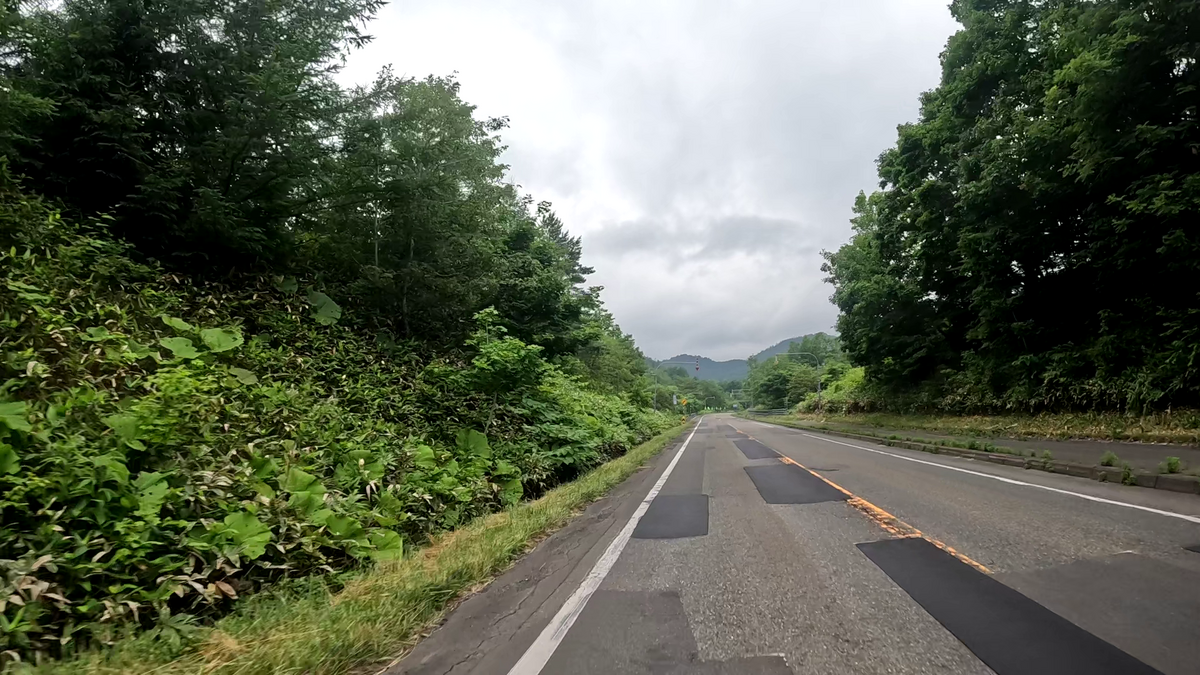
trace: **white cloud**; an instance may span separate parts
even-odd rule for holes
[[[850,206],[857,191],[876,185],[874,158],[894,142],[896,124],[915,119],[919,93],[936,85],[941,70],[937,56],[956,27],[943,0],[879,0],[677,1],[423,0],[388,4],[370,28],[376,42],[351,57],[344,79],[364,83],[386,63],[411,76],[458,73],[463,95],[484,116],[509,116],[512,125],[504,134],[512,180],[537,199],[549,199],[573,233],[584,235],[585,261],[598,269],[591,282],[606,286],[605,303],[648,354],[660,358],[687,351],[717,358],[740,358],[784,338],[831,327],[836,316],[821,278],[819,249],[837,247],[849,237]]]

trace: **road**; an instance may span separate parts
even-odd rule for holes
[[[1053,459],[1087,465],[1098,465],[1107,451],[1117,455],[1116,466],[1126,463],[1137,469],[1156,473],[1168,457],[1178,457],[1182,462],[1182,472],[1200,475],[1200,447],[1170,444],[1091,440],[1025,439],[995,436],[960,434],[956,435],[918,429],[907,429],[895,427],[880,427],[858,424],[849,424],[826,420],[822,423],[829,427],[853,433],[862,433],[879,437],[890,437],[935,442],[942,440],[950,440],[962,443],[973,441],[1015,450],[1026,456],[1042,457],[1044,451],[1051,451]]]
[[[1088,673],[1200,674],[1200,497],[1116,485],[903,450],[716,415],[703,418],[687,441],[665,450],[652,467],[634,476],[449,615],[446,622],[385,674],[499,675],[635,673],[674,674],[929,673],[1023,675]]]

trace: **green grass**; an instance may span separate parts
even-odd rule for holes
[[[431,545],[400,561],[379,566],[350,578],[340,592],[316,591],[266,594],[261,598],[251,598],[242,609],[192,636],[184,645],[146,635],[121,641],[108,650],[89,652],[73,660],[48,663],[28,670],[39,675],[95,675],[142,674],[269,675],[292,674],[333,675],[400,656],[414,645],[425,628],[432,626],[457,599],[481,587],[530,547],[531,543],[567,523],[576,512],[630,476],[691,425],[684,424],[671,429],[570,483],[554,489],[540,499],[482,518],[434,540]]]
[[[1170,456],[1160,465],[1159,469],[1160,473],[1174,474],[1181,472],[1181,461],[1179,457]]]
[[[1113,451],[1106,451],[1102,456],[1100,462],[1100,466],[1112,467],[1117,465],[1119,458]]]
[[[1117,413],[1069,413],[1030,415],[938,415],[875,413],[827,414],[799,414],[790,417],[811,424],[824,424],[837,428],[849,426],[920,430],[951,435],[1027,438],[1090,439],[1192,444],[1200,443],[1200,411],[1184,410],[1142,416]]]

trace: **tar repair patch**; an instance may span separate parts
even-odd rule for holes
[[[768,504],[806,504],[846,500],[846,495],[800,467],[793,464],[781,464],[775,465],[748,466],[744,468],[762,497]]]
[[[1158,671],[993,578],[974,569],[924,539],[914,537],[857,544],[861,551],[932,616],[998,675],[1161,675]]]
[[[754,460],[778,458],[779,454],[756,440],[750,439],[740,439],[734,441],[734,445],[750,460]]]
[[[707,494],[681,494],[671,495],[659,494],[650,505],[631,536],[638,539],[668,539],[704,536],[708,534],[709,507]]]

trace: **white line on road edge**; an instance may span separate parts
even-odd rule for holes
[[[591,597],[614,565],[637,525],[659,492],[689,444],[703,420],[702,416],[698,422],[657,481],[632,515],[627,523],[605,551],[579,586],[526,651],[517,663],[508,671],[508,675],[538,675],[550,658]]]
[[[1148,512],[1160,515],[1182,519],[1190,522],[1200,524],[1200,517],[1192,516],[1124,502],[1117,501],[1080,493],[1017,480],[947,465],[856,445],[835,440],[822,436],[804,433],[804,436],[895,458],[991,479],[1011,484],[1035,488],[1072,496],[1095,502],[1119,506]]]

